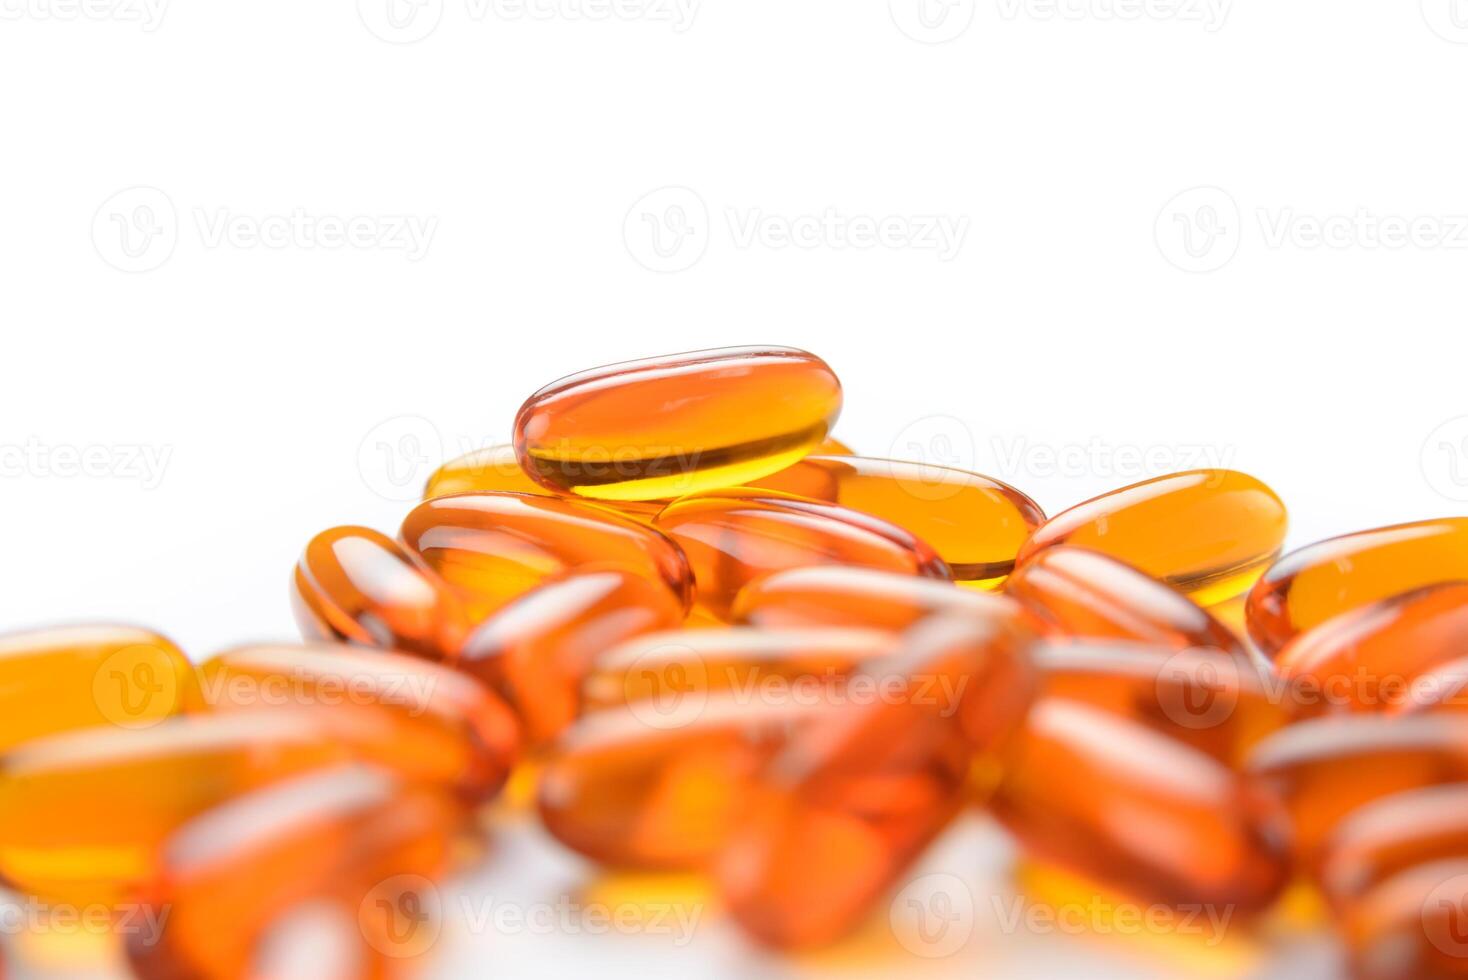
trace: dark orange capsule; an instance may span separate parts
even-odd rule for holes
[[[1272,656],[1298,634],[1356,608],[1432,585],[1468,580],[1468,518],[1446,518],[1371,530],[1326,540],[1289,553],[1268,570],[1249,595],[1247,614],[1251,638],[1265,654]]]
[[[826,710],[797,732],[754,781],[747,809],[718,861],[719,886],[734,918],[758,939],[779,947],[804,947],[834,941],[853,927],[961,807],[973,756],[993,756],[1017,726],[1032,695],[1034,680],[1024,636],[975,619],[951,618],[924,623],[909,633],[902,652],[868,667],[860,676],[899,682],[868,702]]]
[[[1320,879],[1323,892],[1337,910],[1341,910],[1390,878],[1421,864],[1468,855],[1468,784],[1452,784],[1400,792],[1365,805],[1345,818],[1326,841]]]
[[[1201,904],[1252,914],[1267,908],[1287,881],[1285,828],[1270,804],[1224,764],[1170,736],[1101,708],[1058,697],[1045,697],[1031,711],[1005,777],[990,804],[995,816],[1035,855],[1142,900],[1175,905]]]
[[[334,640],[387,649],[396,649],[438,659],[453,655],[469,626],[467,614],[450,588],[434,574],[414,560],[400,544],[373,530],[360,527],[337,527],[317,535],[308,544],[294,572],[292,598],[298,625],[307,640]]]
[[[1349,954],[1350,976],[1355,980],[1460,980],[1468,976],[1468,859],[1459,856],[1411,868],[1385,881],[1350,904],[1340,926]]]
[[[604,508],[560,498],[506,493],[471,493],[433,499],[418,505],[405,519],[401,533],[404,543],[467,598],[475,613],[486,614],[555,575],[587,564],[614,564],[664,585],[684,604],[692,600],[692,577],[682,552],[660,532]]]
[[[910,533],[883,520],[829,503],[784,496],[770,490],[715,491],[675,501],[659,515],[654,524],[681,546],[693,570],[699,604],[718,618],[727,619],[739,590],[761,576],[786,569],[820,565],[853,565],[924,577],[948,580],[951,573],[930,546]]]
[[[485,681],[506,698],[522,720],[528,742],[541,744],[568,726],[581,711],[581,685],[599,655],[630,637],[676,626],[683,620],[683,604],[661,583],[618,568],[572,571],[525,593],[482,623],[465,643],[455,666]]]
[[[930,544],[948,565],[955,580],[995,588],[1013,568],[1016,555],[1033,530],[1045,520],[1043,512],[1027,495],[997,480],[962,470],[909,462],[856,456],[811,456],[749,485],[824,501],[876,516],[903,528]]]
[[[609,500],[656,500],[745,483],[792,465],[824,441],[841,408],[840,382],[825,362],[807,352],[781,347],[747,347],[701,351],[609,365],[564,378],[538,391],[522,406],[515,421],[514,442],[522,466],[537,482],[556,490]]]

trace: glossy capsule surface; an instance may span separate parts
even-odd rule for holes
[[[467,640],[455,665],[499,691],[520,717],[528,742],[541,744],[568,726],[581,712],[581,686],[597,657],[631,636],[673,628],[683,620],[683,605],[663,584],[618,568],[571,571],[526,593],[487,619]]]
[[[582,688],[587,710],[597,710],[648,701],[652,711],[677,711],[684,700],[725,693],[768,701],[812,697],[875,659],[891,654],[897,641],[892,633],[880,630],[840,628],[769,630],[738,627],[718,630],[683,630],[647,634],[621,644],[598,657]]]
[[[553,489],[606,500],[659,500],[755,480],[793,464],[822,443],[839,414],[843,398],[838,378],[821,359],[804,351],[778,347],[744,347],[708,350],[609,365],[561,379],[531,396],[518,412],[514,428],[514,444],[522,467],[536,482]]]
[[[902,528],[877,518],[828,503],[784,496],[768,490],[718,490],[673,502],[659,515],[654,524],[681,547],[692,569],[699,605],[716,617],[727,620],[739,591],[760,576],[792,568],[825,565],[852,565],[948,581],[950,571],[929,545]]]
[[[1355,980],[1462,980],[1468,973],[1468,861],[1460,855],[1408,869],[1376,886],[1349,905],[1342,915],[1341,930],[1347,947],[1350,975]]]
[[[750,485],[821,500],[882,518],[909,531],[932,546],[951,569],[955,580],[988,587],[995,587],[1013,569],[1016,556],[1024,542],[1046,517],[1038,505],[1023,493],[999,481],[962,470],[903,461],[859,457],[813,455]]]
[[[457,588],[481,617],[551,577],[589,563],[618,565],[667,587],[684,604],[692,600],[692,578],[687,562],[677,546],[658,531],[597,506],[555,497],[499,493],[471,493],[433,499],[420,504],[404,519],[401,540],[443,578]]]
[[[1058,697],[1044,697],[1030,712],[1006,775],[990,804],[992,811],[1032,854],[1141,900],[1176,905],[1231,907],[1243,915],[1269,906],[1286,881],[1285,826],[1265,798],[1252,792],[1246,782],[1221,762],[1175,738],[1096,706]]]
[[[1004,592],[1037,614],[1053,635],[1091,639],[1127,641],[1169,647],[1175,650],[1196,649],[1216,650],[1247,661],[1249,656],[1236,636],[1208,612],[1172,588],[1115,559],[1080,548],[1057,546],[1040,551],[1020,565],[1005,583]]]
[[[166,980],[182,976],[242,980],[253,975],[271,931],[308,902],[324,902],[338,909],[349,928],[353,956],[364,962],[357,975],[379,975],[390,970],[390,962],[416,953],[408,930],[394,935],[378,928],[383,922],[376,898],[400,899],[403,894],[387,890],[396,882],[433,880],[451,867],[452,844],[466,823],[464,808],[444,791],[399,781],[382,770],[350,765],[296,777],[225,802],[190,819],[165,838],[155,873],[139,890],[163,927],[155,934],[140,929],[128,934],[129,963],[140,980]],[[403,907],[429,908],[427,896],[419,894],[415,903],[403,902]],[[419,922],[425,934],[438,923]]]
[[[99,625],[44,629],[0,635],[0,751],[40,736],[95,726],[146,728],[180,711],[191,695],[196,681],[191,663],[173,643],[155,632],[131,626]]]
[[[373,647],[402,650],[437,659],[453,655],[469,627],[468,615],[450,586],[412,558],[400,544],[369,528],[346,526],[323,531],[309,542],[293,574],[292,598],[298,626],[307,640],[333,640]]]
[[[921,625],[907,634],[903,651],[868,667],[861,676],[900,682],[883,696],[825,711],[795,733],[752,782],[747,807],[717,862],[719,888],[735,920],[756,938],[775,947],[808,947],[833,941],[854,928],[961,806],[973,757],[995,755],[1015,729],[1028,706],[1034,683],[1025,637],[993,624],[947,617]]]
[[[1460,672],[1455,684],[1450,677],[1435,677],[1435,672],[1468,654],[1468,583],[1429,587],[1359,607],[1297,635],[1280,650],[1276,661],[1281,676],[1319,692],[1322,710],[1342,712],[1400,712],[1457,694],[1468,677]]]
[[[1468,855],[1468,784],[1452,784],[1406,791],[1383,798],[1360,808],[1345,818],[1327,839],[1319,880],[1321,888],[1336,910],[1343,909],[1386,880],[1413,867],[1435,861]]]
[[[849,626],[902,631],[931,615],[946,613],[1021,622],[1037,630],[1043,625],[1016,601],[1004,595],[961,588],[942,580],[850,566],[828,565],[797,568],[758,578],[739,592],[731,614],[734,622],[772,629]]]
[[[1468,581],[1468,518],[1450,518],[1393,526],[1332,538],[1287,554],[1272,567],[1250,592],[1247,609],[1250,635],[1261,650],[1272,656],[1296,635],[1351,610],[1427,586],[1456,581]]]
[[[506,444],[477,450],[454,459],[444,464],[429,477],[423,495],[423,500],[469,492],[508,492],[541,495],[557,495],[554,491],[532,480],[521,467],[513,445]],[[658,501],[602,501],[606,505],[625,515],[645,522],[651,520],[666,503]]]
[[[1244,593],[1281,551],[1287,527],[1286,510],[1277,495],[1263,483],[1247,474],[1226,470],[1198,470],[1163,476],[1099,496],[1052,517],[1033,534],[1018,557],[1021,562],[1053,545],[1067,544],[1106,554],[1180,590],[1204,606]]]
[[[517,756],[519,733],[515,717],[501,699],[483,685],[457,671],[405,655],[323,646],[247,646],[219,654],[200,666],[201,710],[220,712],[296,708],[318,712],[327,726],[342,718],[355,738],[364,735],[372,740],[364,750],[374,760],[425,781],[453,787],[471,801],[491,798],[504,782]],[[364,711],[370,716],[364,725],[355,716]]]

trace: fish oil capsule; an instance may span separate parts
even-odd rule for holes
[[[389,649],[398,649],[438,660],[454,654],[468,629],[468,616],[451,589],[435,575],[415,561],[400,544],[372,529],[346,526],[331,529],[316,536],[308,544],[294,572],[292,598],[297,622],[306,640],[333,640]]]
[[[774,629],[795,629],[832,626],[848,626],[901,631],[932,615],[948,613],[1017,622],[1038,630],[1043,624],[1014,600],[1004,595],[955,587],[946,581],[853,566],[819,565],[791,569],[758,578],[739,591],[732,613],[733,622]]]
[[[651,711],[678,705],[684,699],[731,692],[765,700],[809,697],[872,661],[892,653],[897,638],[882,630],[833,628],[785,630],[735,628],[717,630],[687,630],[650,633],[622,643],[598,658],[582,687],[586,710],[600,710],[642,701],[652,702]]]
[[[692,598],[692,576],[680,549],[659,532],[601,507],[553,497],[500,493],[472,493],[434,499],[419,504],[403,521],[402,541],[444,579],[461,591],[480,618],[550,577],[588,563],[616,564],[664,585],[686,605]]]
[[[1346,817],[1327,839],[1319,880],[1323,891],[1336,910],[1342,910],[1391,877],[1419,865],[1448,858],[1468,856],[1468,784],[1459,783],[1406,791],[1367,804]]]
[[[822,360],[804,351],[778,347],[743,347],[701,351],[609,365],[564,378],[534,393],[519,410],[514,427],[514,443],[523,469],[547,488],[605,500],[656,500],[745,483],[793,464],[824,442],[840,411],[843,396],[836,376]]]
[[[384,969],[415,951],[406,932],[390,945],[386,936],[365,931],[376,923],[378,884],[423,883],[450,869],[452,845],[467,823],[464,808],[442,790],[400,782],[385,772],[362,766],[346,766],[300,776],[241,796],[195,816],[166,837],[154,875],[139,891],[159,930],[131,929],[126,941],[130,964],[140,980],[166,980],[178,977],[243,978],[255,976],[262,949],[274,929],[308,903],[325,903],[338,909],[358,958]],[[427,896],[418,895],[417,908],[428,909]],[[424,934],[439,923],[418,922]],[[364,965],[358,975],[380,975]]]
[[[1180,650],[1195,649],[1217,650],[1247,662],[1250,656],[1232,632],[1202,608],[1177,591],[1115,559],[1085,549],[1059,546],[1040,551],[1020,565],[1005,583],[1005,592],[1039,615],[1049,626],[1047,632],[1088,639],[1133,641]]]
[[[1397,717],[1378,715],[1331,716],[1295,723],[1260,743],[1249,756],[1247,769],[1258,782],[1284,802],[1292,817],[1294,848],[1304,867],[1316,867],[1322,845],[1347,814],[1370,802],[1397,792],[1468,779],[1468,719],[1451,714]]]
[[[751,778],[818,705],[795,701],[769,702],[725,692],[712,697],[690,696],[659,703],[643,701],[586,715],[564,735],[540,776],[537,804],[543,824],[561,843],[599,862],[625,868],[693,871],[704,867],[727,838],[737,819]]]
[[[1098,707],[1059,697],[1045,697],[1031,710],[1005,776],[989,805],[994,813],[1032,854],[1141,900],[1173,905],[1227,906],[1247,915],[1265,909],[1274,899],[1286,881],[1285,827],[1266,799],[1222,763],[1172,737]]]
[[[1203,606],[1221,602],[1246,591],[1279,553],[1286,533],[1287,517],[1283,504],[1269,487],[1247,474],[1217,469],[1185,472],[1160,477],[1102,495],[1055,516],[1033,534],[1018,557],[1021,562],[1055,544],[1067,544],[1106,554],[1178,589]]]
[[[830,456],[850,456],[855,455],[854,451],[845,443],[840,440],[828,437],[815,448],[813,455]]]
[[[1468,584],[1450,584],[1430,587],[1371,603],[1330,619],[1294,637],[1278,652],[1277,665],[1281,676],[1319,692],[1322,710],[1345,712],[1398,712],[1411,710],[1418,699],[1429,700],[1462,687],[1462,675],[1456,684],[1434,682],[1434,670],[1468,654]]]
[[[1247,614],[1251,638],[1264,653],[1272,656],[1297,634],[1364,605],[1431,585],[1455,581],[1468,581],[1468,518],[1450,518],[1387,527],[1337,537],[1291,552],[1271,567],[1249,594]]]
[[[1231,767],[1239,765],[1253,745],[1295,720],[1286,689],[1259,676],[1248,663],[1207,651],[1123,643],[1082,642],[1041,646],[1036,653],[1044,696],[1067,699],[1101,708],[1179,740]]]
[[[533,481],[520,466],[513,445],[501,445],[477,450],[447,462],[432,474],[426,484],[423,500],[469,492],[509,492],[539,495],[557,495],[553,491]],[[667,502],[619,501],[604,501],[605,505],[624,515],[649,523]]]
[[[824,501],[876,516],[904,528],[931,545],[950,568],[956,581],[994,588],[1013,570],[1015,557],[1030,534],[1046,519],[1037,503],[1016,489],[991,478],[951,468],[901,461],[845,456],[810,456],[779,472],[753,482],[749,485]]]
[[[662,584],[616,567],[571,572],[529,591],[483,622],[466,642],[455,666],[490,685],[507,699],[521,719],[528,743],[541,745],[575,720],[581,709],[581,685],[597,656],[617,643],[643,633],[672,628],[681,622],[684,614],[681,602]]]
[[[1348,907],[1340,925],[1347,949],[1351,977],[1357,980],[1460,980],[1468,975],[1468,932],[1463,925],[1468,913],[1468,859],[1459,856],[1411,868],[1381,883]]]
[[[220,653],[200,667],[201,709],[215,712],[299,708],[320,712],[329,725],[339,712],[370,712],[373,718],[364,726],[353,716],[347,722],[373,740],[367,754],[379,762],[391,762],[393,770],[452,787],[474,801],[491,798],[505,782],[518,750],[518,724],[507,706],[482,684],[456,671],[404,655],[328,646],[251,646]]]
[[[905,650],[867,668],[861,676],[899,681],[882,696],[824,712],[796,732],[753,781],[746,810],[717,860],[719,889],[734,918],[757,939],[778,947],[805,947],[833,941],[853,928],[960,808],[973,757],[996,754],[1018,724],[1033,693],[1034,679],[1023,636],[987,622],[953,617],[924,623],[904,637]]]
[[[727,620],[739,590],[761,576],[786,569],[818,565],[853,565],[948,581],[951,573],[930,546],[908,532],[878,518],[835,505],[758,490],[722,490],[676,500],[659,515],[654,524],[682,548],[692,569],[699,604],[714,616]]]
[[[195,676],[191,663],[173,643],[153,631],[128,626],[96,625],[33,630],[0,636],[0,751],[41,736],[95,726],[110,725],[125,728],[145,728],[179,712],[194,690]]]

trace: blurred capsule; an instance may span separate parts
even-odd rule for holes
[[[777,471],[801,459],[824,441],[842,406],[841,386],[825,362],[807,352],[781,347],[748,347],[708,350],[609,365],[564,378],[534,393],[517,413],[513,438],[521,466],[539,483],[558,490],[606,500],[656,500],[745,483]]]
[[[421,502],[405,519],[401,533],[404,543],[465,596],[480,618],[556,574],[590,563],[616,564],[666,586],[686,605],[692,598],[692,578],[686,561],[679,548],[658,531],[600,507],[561,498],[505,493],[470,493]]]
[[[0,751],[41,736],[100,725],[142,729],[179,712],[193,693],[197,681],[191,663],[175,645],[156,632],[130,626],[100,625],[43,629],[0,635]]]
[[[518,723],[504,703],[483,685],[457,671],[398,654],[369,652],[341,646],[252,646],[220,653],[200,667],[203,708],[215,712],[257,709],[303,708],[321,712],[329,725],[339,711],[366,711],[374,715],[369,726],[359,726],[355,717],[348,722],[374,740],[369,755],[397,771],[456,788],[470,800],[484,800],[494,795],[505,782],[518,750]]]
[[[306,640],[337,640],[366,646],[403,650],[438,660],[453,655],[469,627],[467,614],[450,588],[438,577],[415,561],[401,545],[376,531],[360,527],[336,527],[318,535],[309,542],[294,572],[292,598],[298,626]]]
[[[1347,948],[1351,976],[1356,980],[1460,980],[1468,976],[1468,859],[1459,856],[1415,867],[1383,881],[1348,906],[1340,924]]]
[[[541,495],[561,495],[535,482],[521,468],[513,446],[508,444],[477,450],[445,463],[429,477],[423,495],[423,500],[469,492],[508,492]],[[667,502],[603,501],[603,505],[625,515],[649,523]]]
[[[1245,474],[1227,470],[1197,470],[1160,477],[1102,495],[1051,518],[1032,535],[1018,557],[1021,563],[1051,545],[1068,544],[1106,554],[1174,587],[1204,606],[1223,601],[1246,591],[1279,553],[1285,536],[1287,517],[1283,504],[1268,486]]]
[[[859,567],[833,565],[796,568],[758,578],[739,591],[732,613],[733,621],[767,629],[851,626],[902,631],[931,615],[949,613],[1018,622],[1037,630],[1043,625],[1014,600],[1003,595],[961,588],[945,581]]]
[[[711,492],[677,500],[661,513],[654,523],[682,548],[693,571],[699,604],[718,618],[728,619],[739,590],[763,575],[792,568],[822,565],[853,565],[930,578],[949,580],[949,569],[925,542],[886,521],[832,504],[786,496],[773,491],[733,490]]]
[[[1337,910],[1343,909],[1386,880],[1413,867],[1438,860],[1468,856],[1468,782],[1404,791],[1365,805],[1345,818],[1328,838],[1324,848],[1320,884],[1327,898]]]
[[[450,869],[453,840],[466,826],[464,808],[440,790],[400,782],[382,770],[350,765],[297,777],[235,798],[190,819],[166,837],[154,872],[139,893],[158,930],[136,929],[127,932],[128,962],[140,980],[173,980],[185,977],[238,980],[254,976],[267,936],[307,903],[320,902],[335,907],[347,923],[360,976],[380,976],[396,970],[394,963],[419,952],[416,941],[440,923],[400,915],[393,934],[376,929],[383,915],[377,900],[400,882],[432,889],[431,880]],[[419,908],[428,908],[431,897],[417,894]],[[407,894],[399,887],[389,897],[400,901]]]
[[[897,640],[892,633],[880,630],[836,628],[769,630],[736,627],[717,630],[686,630],[652,633],[624,642],[598,657],[583,686],[585,707],[597,710],[650,700],[656,705],[672,704],[684,697],[697,697],[713,692],[732,692],[769,701],[798,687],[816,690],[848,675],[870,661],[891,653]]]
[[[721,891],[735,919],[759,940],[780,947],[805,947],[834,941],[854,927],[960,808],[973,758],[996,754],[1021,720],[1035,686],[1024,635],[992,623],[957,617],[930,621],[909,632],[899,653],[869,666],[856,677],[873,679],[876,695],[863,703],[826,709],[799,730],[753,781],[746,810],[719,858],[717,870]]]
[[[1174,738],[1106,710],[1064,698],[1046,696],[1031,711],[1009,767],[990,805],[997,818],[1035,855],[1142,900],[1167,904],[1235,908],[1244,915],[1259,912],[1272,903],[1287,879],[1285,827],[1267,798],[1254,793],[1228,766]]]
[[[873,458],[816,455],[749,485],[824,501],[876,516],[903,528],[930,544],[950,567],[954,580],[995,588],[1012,569],[1020,546],[1046,518],[1037,504],[1015,488],[985,476],[941,466]]]
[[[1264,653],[1273,656],[1298,634],[1351,610],[1431,585],[1468,580],[1468,518],[1445,518],[1360,532],[1323,541],[1287,554],[1270,568],[1249,594],[1247,614],[1251,637]]]
[[[815,448],[812,455],[831,456],[849,456],[854,455],[854,451],[845,443],[835,438],[829,437]]]

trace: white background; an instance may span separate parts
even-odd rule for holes
[[[0,0],[0,320],[5,336],[0,402],[0,626],[121,618],[169,631],[197,658],[236,641],[292,636],[286,577],[305,539],[333,523],[366,523],[392,532],[420,482],[443,456],[505,439],[517,404],[540,384],[589,365],[680,350],[763,342],[805,347],[827,357],[847,385],[840,435],[863,452],[952,460],[1014,482],[1052,511],[1144,475],[1220,460],[1271,482],[1293,509],[1294,544],[1352,529],[1463,511],[1468,494],[1467,283],[1468,4],[1461,0],[1237,2],[1210,0],[861,0],[857,2],[606,0],[404,0],[392,22],[385,0],[232,4],[108,0]],[[602,972],[646,972],[662,958],[607,959]],[[934,223],[963,233],[938,249],[925,230]],[[347,221],[353,243],[322,241]]]

